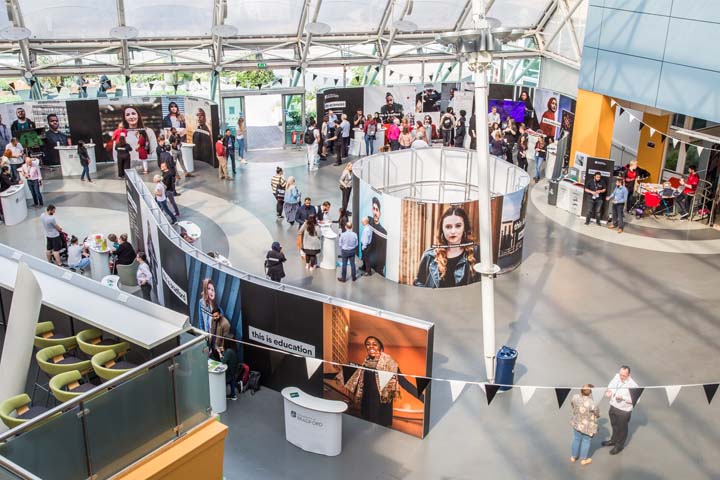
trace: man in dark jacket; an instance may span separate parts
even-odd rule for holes
[[[174,210],[176,218],[180,216],[179,210],[176,203],[175,199],[176,193],[176,178],[175,173],[170,170],[166,162],[164,162],[160,165],[162,173],[162,181],[166,189],[166,197],[169,204]]]
[[[119,245],[116,251],[115,250],[116,260],[115,265],[130,265],[134,262],[136,257],[136,253],[134,249],[131,244],[127,241],[128,237],[126,233],[122,233],[119,238]]]
[[[600,220],[601,211],[606,190],[607,190],[605,181],[600,172],[595,172],[593,176],[586,182],[585,189],[586,197],[585,201],[589,204],[586,217],[585,225],[589,224],[592,218],[595,218],[598,225],[601,225]]]
[[[300,228],[304,223],[310,215],[317,216],[317,210],[312,204],[311,197],[306,197],[304,200],[304,204],[299,207],[295,219],[298,223],[298,228]]]

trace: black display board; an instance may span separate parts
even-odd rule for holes
[[[162,274],[162,286],[164,294],[164,306],[180,313],[189,314],[188,303],[188,278],[186,266],[186,257],[185,252],[163,234],[158,235],[159,240]]]
[[[142,218],[140,203],[141,199],[140,194],[127,175],[125,178],[126,185],[128,209],[131,240],[131,244],[138,248],[140,246],[145,244],[144,240]]]
[[[241,296],[243,307],[243,327],[245,340],[254,344],[271,347],[268,343],[258,339],[258,335],[266,332],[272,335],[272,348],[292,351],[274,341],[282,342],[288,340],[305,344],[314,347],[314,357],[323,359],[323,304],[320,302],[248,282],[242,282]],[[261,372],[263,385],[278,391],[288,386],[296,386],[311,395],[322,397],[322,369],[318,369],[311,379],[307,379],[306,360],[297,357],[250,346],[246,346],[244,350],[246,363],[254,370]],[[305,356],[306,352],[296,351],[292,352]]]
[[[66,101],[67,114],[71,138],[74,145],[80,140],[87,142],[91,142],[95,144],[95,153],[97,162],[107,162],[112,161],[112,157],[105,152],[100,121],[100,113],[98,101],[94,100],[72,100]]]
[[[323,117],[330,109],[340,119],[340,114],[347,114],[349,120],[351,121],[358,110],[363,110],[364,106],[364,87],[349,87],[347,88],[331,88],[318,93],[317,100],[318,123],[321,123]],[[368,111],[363,113],[367,115]]]

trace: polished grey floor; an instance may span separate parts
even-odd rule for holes
[[[454,404],[447,383],[437,381],[432,387],[431,433],[423,441],[345,416],[344,452],[335,459],[304,453],[284,440],[280,394],[266,389],[231,403],[222,420],[230,426],[225,455],[225,476],[229,479],[255,478],[472,479],[498,475],[507,478],[573,478],[581,474],[588,478],[657,479],[672,478],[695,479],[720,478],[720,466],[716,460],[720,438],[720,399],[708,406],[701,387],[683,389],[674,404],[669,407],[664,389],[647,389],[632,417],[629,445],[619,456],[611,456],[598,443],[608,435],[607,403],[602,404],[601,432],[593,443],[593,464],[585,468],[568,463],[571,434],[569,405],[558,410],[553,390],[538,390],[528,404],[523,406],[518,389],[497,396],[489,407],[480,388],[469,385]],[[527,385],[550,386],[604,385],[624,362],[633,366],[633,377],[642,385],[663,385],[720,381],[720,321],[717,317],[720,256],[663,253],[611,244],[572,231],[545,217],[529,205],[523,266],[495,281],[497,342],[519,349],[516,383]],[[285,282],[435,322],[434,377],[484,381],[479,285],[434,292],[395,284],[376,276],[341,285],[332,271],[305,272],[294,248],[296,228],[276,221],[269,182],[277,163],[297,178],[302,194],[311,196],[315,205],[329,199],[336,210],[341,196],[336,183],[342,167],[323,165],[318,172],[306,172],[303,151],[252,152],[232,182],[222,182],[205,166],[182,187],[208,193],[248,211],[258,218],[267,232],[245,233],[223,231],[236,266],[260,274],[268,236],[284,244],[289,258]],[[72,202],[59,188],[48,182],[48,199]],[[0,227],[0,241],[23,234],[17,227]],[[204,227],[208,219],[198,215],[195,220]]]

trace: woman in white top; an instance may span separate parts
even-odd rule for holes
[[[141,116],[138,110],[133,106],[126,106],[123,111],[123,125],[128,131],[126,138],[126,142],[134,149],[130,152],[131,160],[140,161],[138,150],[138,143],[141,135],[139,131],[143,130],[147,138],[148,145],[144,146],[147,152],[147,158],[144,163],[145,170],[147,170],[147,162],[157,159],[156,155],[157,145],[158,145],[156,135],[152,128],[145,127]]]
[[[339,182],[339,186],[341,190],[342,196],[342,208],[346,211],[348,205],[353,183],[352,164],[348,163],[344,169],[340,177]]]
[[[73,235],[70,240],[70,244],[68,248],[68,257],[67,261],[68,265],[71,270],[79,270],[82,274],[90,263],[89,253],[87,253],[84,247],[79,245],[79,242],[77,237]]]
[[[152,274],[147,263],[146,253],[142,252],[138,252],[136,257],[138,264],[136,276],[137,281],[140,286],[143,298],[148,301],[151,301],[152,281]]]
[[[236,140],[237,138],[237,146],[238,156],[242,165],[248,162],[244,158],[246,144],[245,139],[246,134],[247,130],[245,123],[245,119],[241,117],[238,119]]]
[[[177,219],[173,213],[172,213],[167,204],[166,188],[164,184],[160,175],[155,175],[153,179],[155,186],[155,193],[156,201],[159,206],[164,213],[170,218],[173,225],[177,222]]]

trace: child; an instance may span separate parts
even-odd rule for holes
[[[70,244],[68,248],[68,260],[67,260],[69,268],[74,271],[79,270],[81,274],[90,264],[89,252],[85,248],[80,246],[77,237],[73,235],[70,240]]]

